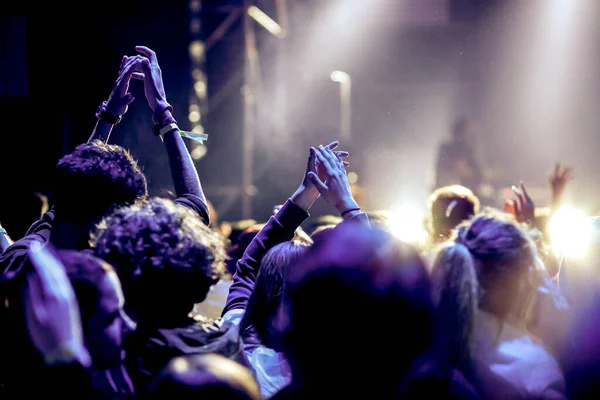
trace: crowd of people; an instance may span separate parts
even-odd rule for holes
[[[5,230],[0,230],[0,398],[9,399],[43,395],[93,399],[313,399],[326,398],[557,399],[599,398],[600,342],[596,337],[600,302],[597,274],[582,274],[584,262],[555,254],[549,247],[546,219],[536,216],[536,208],[523,183],[513,187],[515,198],[503,211],[482,207],[475,193],[463,185],[440,186],[429,198],[428,242],[420,247],[398,240],[384,214],[361,209],[346,176],[348,153],[338,149],[340,143],[318,144],[308,149],[306,169],[298,172],[299,187],[264,223],[248,220],[211,227],[210,205],[166,97],[156,53],[140,45],[135,56],[124,56],[114,89],[96,112],[97,123],[89,140],[58,161],[52,205],[24,236],[13,241]],[[142,81],[155,126],[154,133],[165,145],[176,196],[175,200],[148,196],[145,176],[127,149],[108,143],[111,133],[135,98],[128,92],[131,79]],[[571,172],[560,167],[551,175],[552,203],[555,212]],[[320,197],[337,212],[307,225],[310,209]],[[594,268],[599,247],[585,260]],[[600,232],[600,219],[589,220],[595,232]]]

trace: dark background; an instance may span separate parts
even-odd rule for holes
[[[327,32],[306,52],[302,52],[314,31],[324,29],[317,22],[325,0],[288,0],[291,30],[286,42],[287,72],[282,79],[275,69],[279,40],[257,26],[264,103],[255,144],[255,182],[258,192],[253,202],[253,217],[266,219],[275,204],[283,203],[300,182],[308,146],[339,138],[339,87],[328,79],[330,71],[341,68],[352,76],[353,140],[342,145],[353,152],[352,167],[369,193],[366,201],[370,208],[384,208],[406,199],[423,204],[433,181],[432,171],[437,145],[448,136],[450,123],[456,116],[465,114],[480,123],[480,158],[493,173],[496,189],[524,178],[539,195],[541,205],[545,202],[546,173],[556,160],[563,160],[577,167],[576,199],[591,208],[598,207],[594,173],[599,168],[597,127],[600,122],[597,109],[600,81],[592,72],[575,82],[589,91],[556,132],[529,131],[513,121],[511,91],[492,97],[496,89],[514,81],[511,75],[498,66],[504,54],[496,49],[518,13],[500,9],[507,2],[487,0],[451,0],[405,1],[411,7],[399,9],[400,1],[373,0],[373,5],[384,8],[373,14],[369,32],[359,30],[359,20],[344,21],[344,31]],[[182,129],[192,128],[187,120],[188,101],[193,83],[188,47],[190,41],[188,1],[108,0],[98,3],[73,3],[59,2],[4,4],[0,20],[0,73],[1,165],[0,220],[14,238],[18,238],[39,212],[35,191],[51,197],[53,167],[58,159],[88,138],[95,123],[94,113],[99,103],[109,96],[123,54],[134,54],[134,45],[143,44],[157,51],[169,100]],[[242,27],[239,21],[206,53],[209,111],[202,122],[210,136],[207,155],[196,163],[209,199],[213,202],[222,221],[242,218],[240,197],[243,107],[240,92],[243,82],[244,41]],[[111,142],[129,147],[146,171],[152,195],[165,195],[172,187],[165,151],[153,135],[149,111],[139,82],[133,82],[131,91],[137,96],[122,123],[113,132]],[[209,35],[241,1],[203,0],[202,35]],[[287,121],[283,130],[276,128],[277,106],[272,95],[278,84],[286,85]],[[584,57],[589,71],[598,71],[600,49]],[[257,0],[256,5],[275,18],[274,0]],[[590,38],[600,38],[597,25],[589,23],[576,29],[587,30]],[[319,202],[313,215],[332,211]],[[444,14],[441,22],[427,16]],[[546,147],[548,137],[561,137]]]

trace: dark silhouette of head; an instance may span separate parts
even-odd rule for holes
[[[227,269],[231,275],[235,274],[237,267],[237,263],[242,257],[247,248],[258,233],[265,224],[259,224],[257,223],[250,226],[240,233],[235,235],[234,242],[231,242],[228,250],[228,257],[226,261]]]
[[[56,180],[54,188],[54,205],[57,219],[78,224],[88,224],[96,222],[114,207],[123,205],[132,204],[147,197],[147,185],[146,178],[129,152],[120,146],[106,144],[97,140],[90,143],[81,144],[71,153],[61,158],[56,166]]]
[[[277,320],[285,351],[293,371],[294,384],[304,387],[308,392],[329,388],[329,394],[335,393],[359,397],[384,398],[396,393],[403,377],[419,357],[431,347],[433,336],[433,307],[430,295],[430,281],[424,265],[416,250],[383,231],[349,223],[327,232],[290,268],[286,282],[284,306]]]
[[[204,300],[211,285],[215,284],[225,273],[224,261],[226,256],[223,237],[203,224],[199,216],[191,210],[170,200],[158,198],[152,198],[146,202],[118,209],[100,223],[97,230],[92,236],[92,240],[95,254],[107,261],[115,267],[123,286],[128,314],[138,319],[184,318],[192,309],[194,304]]]
[[[122,333],[129,321],[123,311],[124,299],[120,283],[115,271],[107,262],[96,257],[87,252],[82,252],[70,250],[61,250],[56,253],[63,264],[76,294],[82,319],[82,325],[86,347],[90,353],[94,367],[102,369],[121,365]]]
[[[470,219],[478,213],[480,209],[480,201],[469,188],[459,185],[452,185],[437,189],[429,196],[430,224],[430,233],[434,242],[438,242],[448,239],[451,235],[453,230],[460,224]]]
[[[296,263],[301,256],[306,252],[307,246],[301,242],[295,241],[288,241],[280,244],[269,250],[262,260],[253,291],[249,299],[247,307],[240,324],[240,330],[246,342],[251,342],[264,345],[271,348],[278,348],[276,335],[275,322],[283,297],[285,277],[290,266]]]
[[[162,400],[173,399],[184,400],[209,399],[232,400],[257,400],[261,399],[259,388],[250,370],[235,362],[217,354],[202,354],[176,357],[172,359],[158,376],[148,397],[149,400]]]

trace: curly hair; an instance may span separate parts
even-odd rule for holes
[[[137,307],[148,307],[149,303],[176,303],[186,307],[203,300],[211,286],[225,274],[225,242],[222,236],[208,228],[193,211],[170,200],[152,197],[149,201],[118,209],[112,214],[101,221],[92,235],[91,244],[96,255],[114,266],[121,280],[128,308],[135,313],[141,312]]]
[[[146,179],[136,161],[127,150],[120,146],[106,144],[98,140],[89,143],[81,144],[71,153],[61,158],[56,166],[56,179],[54,190],[54,203],[56,211],[61,219],[84,223],[95,222],[116,206],[133,204],[137,201],[147,198],[147,184]]]

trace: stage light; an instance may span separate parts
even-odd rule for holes
[[[279,24],[266,14],[257,7],[255,6],[250,6],[248,9],[248,15],[251,17],[268,31],[274,35],[281,38],[285,37],[285,33]]]
[[[204,146],[199,144],[190,152],[192,159],[197,160],[199,160],[205,156],[207,152],[207,148]]]
[[[587,254],[592,241],[593,227],[591,220],[583,211],[569,206],[562,206],[554,215],[551,219],[548,225],[548,232],[551,242],[553,251],[558,255],[562,255],[574,258],[584,258]]]
[[[349,172],[347,175],[348,182],[351,184],[356,184],[358,181],[358,174],[354,172]]]
[[[405,242],[413,244],[419,244],[424,242],[427,238],[428,234],[425,228],[423,211],[418,207],[406,204],[400,207],[396,210],[389,213],[388,218],[388,223],[390,227],[390,232],[399,239]]]
[[[189,121],[193,123],[195,123],[199,121],[201,116],[199,111],[191,111],[189,114]]]
[[[192,129],[192,132],[197,133],[204,133],[204,127],[202,125],[198,124],[199,125],[195,125]]]
[[[333,82],[342,83],[346,83],[350,81],[350,75],[347,73],[342,71],[338,71],[336,70],[331,73],[330,77]]]
[[[198,97],[202,98],[206,96],[206,83],[203,81],[199,80],[195,82],[194,87],[195,92]]]
[[[203,60],[205,53],[205,47],[202,41],[198,40],[197,40],[190,42],[189,49],[189,53],[191,58],[196,62],[200,62]]]

